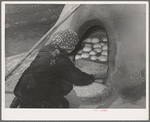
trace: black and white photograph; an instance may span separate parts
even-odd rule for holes
[[[149,50],[149,5],[147,1],[86,1],[84,2],[78,1],[2,1],[1,14],[1,30],[2,39],[1,43],[2,75],[1,86],[2,98],[2,120],[149,120],[149,114]]]

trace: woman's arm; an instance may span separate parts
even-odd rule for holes
[[[79,69],[74,66],[74,65],[66,55],[60,55],[57,60],[56,63],[57,68],[59,72],[63,79],[67,80],[69,82],[73,83],[74,85],[81,86],[91,84],[93,81],[94,83],[94,76],[92,75],[86,74],[88,73],[83,72]]]

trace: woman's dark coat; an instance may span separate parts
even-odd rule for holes
[[[16,96],[20,101],[20,106],[25,107],[55,107],[68,107],[69,105],[68,101],[63,97],[63,96],[68,94],[72,89],[73,88],[73,84],[79,86],[87,85],[92,83],[93,81],[94,83],[94,77],[93,75],[89,75],[81,71],[77,68],[73,64],[68,57],[66,53],[62,52],[55,59],[51,52],[52,48],[54,48],[49,45],[46,46],[40,50],[38,54],[34,60],[22,75],[17,84],[15,88],[14,93]]]

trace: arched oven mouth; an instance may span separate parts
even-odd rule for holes
[[[75,64],[80,70],[85,72],[89,74],[99,75],[103,75],[105,77],[100,78],[99,81],[101,83],[106,83],[106,81],[108,74],[109,55],[109,40],[105,28],[100,25],[91,25],[90,27],[86,29],[82,35],[79,42],[76,46],[75,48],[70,55],[74,56],[73,57],[73,61]]]

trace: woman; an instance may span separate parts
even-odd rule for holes
[[[68,55],[75,47],[79,40],[77,34],[74,32],[70,30],[66,30],[64,31],[60,31],[50,38],[52,42],[48,45],[42,48],[34,60],[30,65],[24,72],[20,78],[14,90],[14,93],[17,98],[18,99],[20,108],[69,108],[69,103],[65,97],[64,96],[68,94],[72,89],[73,88],[73,84],[79,86],[91,84],[96,78],[92,75],[87,74],[83,72],[76,68],[69,58]]]

